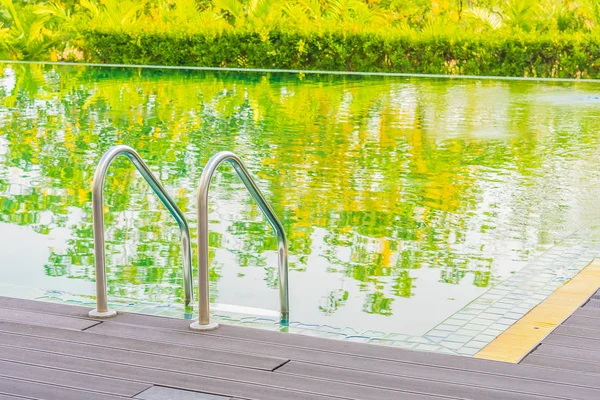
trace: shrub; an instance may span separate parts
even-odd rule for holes
[[[600,37],[589,34],[553,35],[526,34],[507,36],[431,35],[423,36],[410,32],[400,32],[389,34],[361,32],[357,33],[329,32],[301,32],[274,30],[265,35],[251,30],[227,30],[194,33],[174,32],[165,33],[140,30],[118,31],[93,29],[84,31],[83,50],[87,59],[93,62],[190,66],[261,68],[411,73],[572,78],[600,78]]]
[[[355,71],[583,78],[599,77],[600,8],[598,0],[511,0],[476,2],[441,0],[101,0],[0,0],[0,57],[33,60],[65,60],[141,64]]]

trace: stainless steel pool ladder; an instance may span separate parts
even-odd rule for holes
[[[278,244],[278,259],[280,310],[280,323],[286,326],[289,322],[288,257],[288,247],[285,232],[281,223],[254,181],[241,160],[232,152],[220,152],[213,156],[208,162],[201,175],[197,200],[198,210],[198,262],[199,266],[198,287],[199,320],[190,325],[190,329],[204,331],[217,328],[218,324],[210,322],[209,270],[208,265],[208,196],[212,176],[221,163],[226,161],[230,163],[256,202],[275,232]],[[116,156],[123,154],[129,158],[176,220],[181,231],[182,240],[184,291],[186,306],[192,301],[193,292],[190,235],[187,222],[183,214],[135,150],[128,146],[120,145],[110,149],[102,156],[94,176],[92,194],[94,249],[96,273],[97,308],[89,312],[90,317],[101,318],[108,318],[116,315],[116,311],[108,309],[107,300],[105,259],[103,185],[108,168]]]
[[[288,260],[288,249],[286,236],[283,226],[255,183],[242,161],[232,152],[224,151],[216,154],[208,161],[202,173],[200,180],[197,199],[198,217],[198,263],[199,267],[198,284],[199,320],[189,325],[192,330],[211,330],[217,328],[218,324],[210,322],[209,306],[210,302],[209,294],[208,243],[208,198],[212,175],[222,162],[229,162],[248,190],[275,232],[278,244],[278,271],[280,306],[280,323],[286,326],[289,322]]]
[[[93,228],[94,242],[94,251],[96,275],[97,308],[89,312],[89,316],[97,318],[107,318],[116,315],[116,311],[108,309],[107,299],[104,230],[104,213],[103,190],[104,182],[109,166],[117,156],[124,155],[131,161],[176,221],[181,232],[182,244],[184,291],[185,304],[187,305],[193,301],[193,281],[191,257],[191,242],[188,224],[183,214],[161,184],[135,150],[128,146],[121,145],[110,148],[101,158],[94,175],[92,187]]]

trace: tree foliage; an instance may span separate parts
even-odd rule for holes
[[[452,41],[464,46],[464,38],[494,46],[496,41],[505,41],[504,52],[510,52],[511,43],[538,37],[551,41],[580,43],[596,38],[600,19],[600,0],[218,0],[70,0],[22,1],[0,0],[0,55],[4,58],[36,60],[83,60],[98,61],[98,53],[122,53],[120,48],[96,48],[96,46],[113,46],[117,41],[150,43],[159,37],[162,46],[171,45],[173,36],[182,39],[175,44],[185,53],[185,38],[198,42],[198,38],[225,37],[239,42],[226,44],[232,48],[218,55],[219,63],[209,65],[232,64],[227,60],[234,59],[238,66],[247,66],[249,58],[274,58],[272,53],[253,53],[258,42],[275,42],[273,37],[298,37],[295,43],[281,42],[311,59],[314,49],[305,46],[316,38],[339,37],[332,51],[341,52],[340,46],[353,46],[348,37],[368,45],[402,47],[405,42],[417,48],[424,38],[436,38],[451,43],[450,51],[461,51]],[[130,55],[134,62],[156,53],[157,49],[139,48],[138,53]],[[524,54],[525,60],[515,68],[523,71],[523,65],[540,56],[534,54]],[[382,66],[372,65],[366,70],[388,70],[385,58]],[[184,64],[202,65],[200,61],[183,57]],[[443,62],[451,67],[461,61],[446,57]],[[284,67],[295,60],[286,59],[281,63],[274,63],[274,67]],[[330,47],[325,38],[323,43],[316,43],[317,49]],[[248,48],[247,55],[232,51],[240,48]],[[580,73],[590,68],[586,65],[579,68]],[[105,44],[98,39],[110,37]],[[564,50],[552,48],[552,52]]]

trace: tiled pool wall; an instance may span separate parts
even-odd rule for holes
[[[549,296],[559,287],[574,276],[600,255],[600,234],[597,222],[593,225],[580,230],[545,252],[509,278],[494,287],[423,336],[442,347],[461,355],[470,356],[475,354]]]
[[[600,255],[600,225],[596,223],[571,235],[542,254],[509,278],[494,287],[422,336],[413,336],[369,330],[358,331],[348,327],[342,328],[326,325],[316,325],[292,320],[289,327],[282,328],[276,319],[218,312],[211,315],[215,322],[277,331],[282,330],[292,333],[381,345],[424,351],[471,356],[475,354],[574,276]],[[95,300],[62,292],[10,286],[0,284],[0,295],[95,307]],[[151,303],[113,300],[112,306],[118,310],[169,317],[193,319],[196,315],[181,305],[159,305]]]

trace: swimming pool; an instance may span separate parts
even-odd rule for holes
[[[600,189],[600,117],[600,83],[428,79],[422,78],[129,68],[0,63],[0,252],[2,285],[32,287],[91,298],[94,294],[90,188],[93,173],[101,154],[114,144],[130,144],[146,160],[189,219],[195,237],[195,193],[203,165],[216,151],[229,150],[241,156],[286,228],[290,245],[291,320],[420,336],[553,247],[600,216],[597,200]],[[116,161],[105,185],[107,254],[109,296],[131,302],[147,301],[167,305],[182,302],[179,230],[149,188],[126,161]],[[266,222],[234,173],[224,166],[215,178],[211,192],[210,235],[212,301],[221,304],[276,310],[278,306],[276,242]]]

